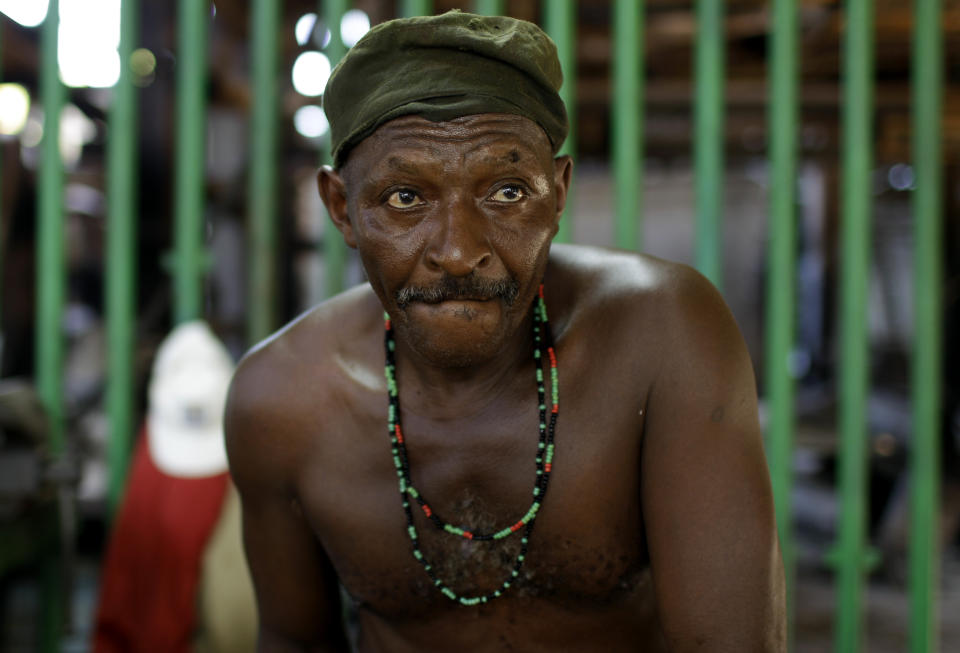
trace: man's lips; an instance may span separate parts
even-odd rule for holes
[[[427,300],[414,301],[413,303],[422,303],[430,305],[437,305],[445,303],[470,302],[485,302],[492,301],[493,297],[461,296],[454,296],[441,299],[435,301]]]

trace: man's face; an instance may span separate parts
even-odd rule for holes
[[[348,244],[357,248],[372,287],[391,316],[396,329],[419,355],[432,364],[453,367],[475,364],[494,357],[525,320],[546,266],[550,242],[556,232],[569,178],[569,158],[553,159],[548,139],[539,126],[526,118],[505,114],[483,114],[437,123],[413,115],[388,122],[354,148],[341,172],[345,190],[347,223],[338,223]]]

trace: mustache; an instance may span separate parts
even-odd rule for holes
[[[463,277],[445,275],[436,283],[426,286],[406,286],[394,294],[398,307],[403,308],[415,301],[427,303],[438,303],[443,301],[459,299],[486,299],[499,298],[508,306],[514,303],[519,293],[519,282],[510,278],[490,279],[473,274]]]

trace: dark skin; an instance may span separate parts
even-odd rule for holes
[[[409,116],[386,123],[354,149],[342,170],[322,169],[318,186],[332,219],[348,245],[358,249],[370,282],[310,310],[246,356],[233,379],[226,415],[227,450],[243,502],[244,539],[260,609],[260,651],[339,651],[347,649],[341,625],[338,580],[358,609],[360,651],[785,651],[784,584],[750,361],[733,318],[715,289],[691,268],[643,256],[574,246],[550,246],[565,202],[572,167],[568,157],[554,158],[544,132],[523,117],[487,113],[439,123]],[[396,333],[399,394],[413,480],[439,514],[456,524],[490,532],[515,522],[530,506],[538,426],[530,307],[542,279],[559,362],[560,406],[553,473],[520,578],[503,597],[476,607],[461,607],[439,593],[411,554],[388,438],[382,312],[389,311]],[[454,592],[471,597],[500,587],[518,550],[519,536],[496,542],[467,542],[439,532],[418,512],[421,549]],[[398,304],[397,291],[470,275],[516,281],[517,300],[475,295],[435,303]]]

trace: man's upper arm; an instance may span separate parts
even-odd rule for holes
[[[735,322],[716,290],[694,271],[684,268],[666,303],[663,326],[666,340],[655,381],[648,397],[642,464],[642,501],[652,569],[663,630],[672,651],[785,651],[785,591],[769,481],[758,422],[755,382],[749,357]]]
[[[256,353],[242,362],[232,382],[226,408],[224,426],[231,471],[242,501],[244,546],[256,593],[260,626],[259,651],[308,650],[346,650],[341,621],[337,580],[328,560],[302,512],[294,483],[297,464],[303,454],[301,436],[292,426],[289,405],[281,399],[284,383],[273,366],[266,364]]]

